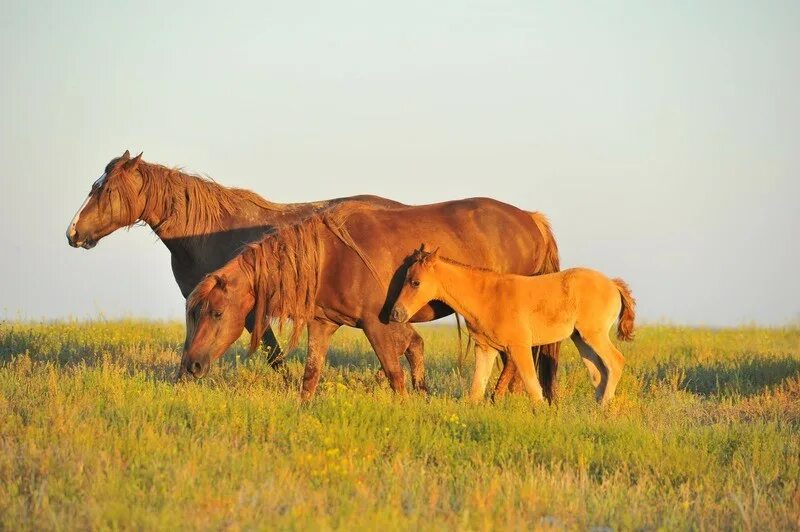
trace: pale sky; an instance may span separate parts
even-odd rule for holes
[[[489,196],[550,216],[565,267],[583,265],[627,279],[637,297],[641,319],[698,325],[785,324],[800,320],[800,2],[407,2],[197,2],[48,2],[3,0],[0,9],[0,240],[0,318],[183,317],[183,300],[172,276],[167,250],[147,227],[117,232],[89,251],[69,248],[63,233],[105,164],[126,149],[144,152],[144,159],[209,175],[222,184],[249,188],[276,202],[296,202],[370,192],[415,205],[470,196]]]

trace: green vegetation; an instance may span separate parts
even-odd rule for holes
[[[172,385],[183,337],[182,324],[127,321],[106,323],[0,324],[0,527],[18,529],[130,528],[139,529],[210,528],[484,529],[488,528],[741,529],[798,529],[800,516],[800,328],[711,330],[660,326],[642,327],[634,344],[621,344],[628,363],[614,404],[602,410],[593,401],[587,373],[571,343],[563,345],[559,406],[531,408],[519,395],[496,404],[468,405],[461,398],[468,391],[471,359],[459,373],[455,330],[443,327],[423,327],[432,396],[393,397],[379,371],[378,362],[359,330],[337,332],[317,398],[309,405],[298,404],[303,351],[294,352],[282,372],[268,369],[262,353],[246,360],[243,340],[218,363],[205,381]]]

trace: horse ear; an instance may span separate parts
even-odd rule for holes
[[[216,286],[220,288],[221,290],[225,291],[227,287],[228,282],[227,278],[223,275],[221,275],[215,274],[214,277],[216,281]]]
[[[135,157],[125,162],[124,166],[126,170],[132,170],[138,167],[140,161],[142,156],[143,152],[141,152]],[[128,153],[126,150],[126,154]]]
[[[126,150],[123,154],[120,159],[124,161],[126,161],[130,160],[130,154],[129,150]]]
[[[425,252],[425,245],[424,243],[425,242],[421,243],[421,245],[419,249],[420,252]]]
[[[433,252],[429,254],[429,258],[432,260],[438,259],[439,257],[439,247],[437,247]]]

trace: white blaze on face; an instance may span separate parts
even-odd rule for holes
[[[91,191],[86,199],[80,207],[72,220],[69,225],[66,233],[68,239],[72,240],[76,233],[75,229],[81,214],[83,210],[88,203],[91,197]],[[93,190],[100,186],[106,181],[107,174],[105,173],[97,179],[92,186],[92,190]]]

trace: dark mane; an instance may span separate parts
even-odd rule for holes
[[[210,233],[220,226],[224,216],[234,213],[241,208],[242,202],[247,202],[264,209],[276,210],[280,207],[265,200],[258,195],[248,190],[224,187],[209,178],[184,173],[179,170],[141,161],[137,167],[142,179],[142,190],[136,190],[136,182],[130,173],[121,169],[112,175],[103,191],[118,194],[123,211],[123,217],[132,226],[139,219],[157,217],[162,221],[155,230],[164,231],[176,229],[191,235],[202,235]],[[140,193],[147,199],[141,216],[136,211],[136,203]]]
[[[437,259],[443,262],[465,268],[470,270],[491,273],[497,273],[496,271],[489,268],[475,266],[463,263],[451,258],[439,255],[438,255]],[[414,251],[407,261],[409,266],[416,263],[424,263],[433,253],[418,249]]]

